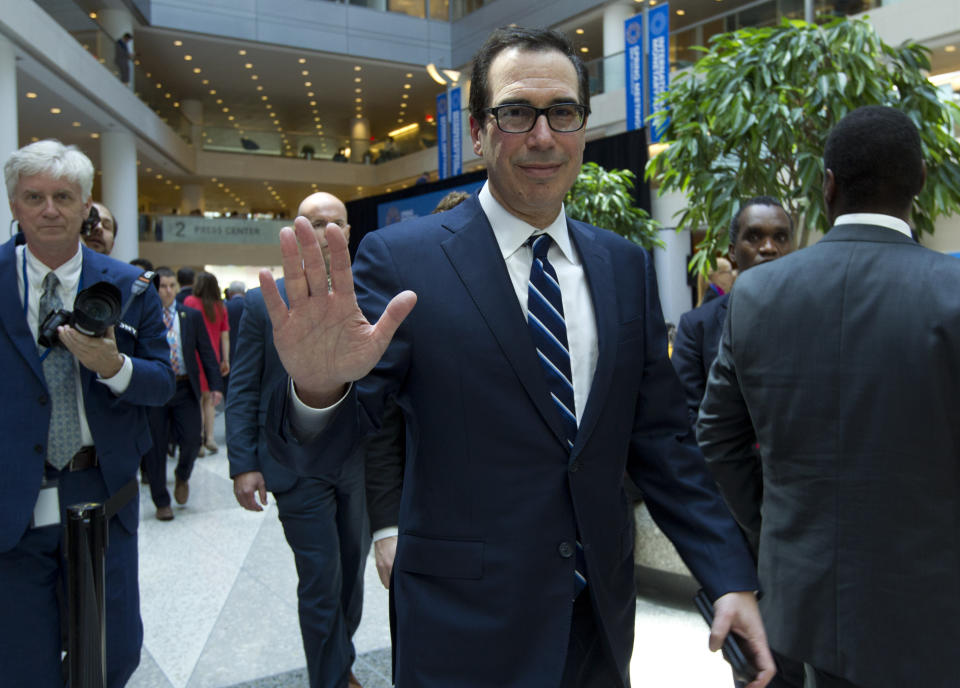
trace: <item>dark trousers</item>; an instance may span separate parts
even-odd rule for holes
[[[366,511],[362,454],[355,454],[344,466],[336,481],[303,477],[289,490],[274,495],[286,538],[294,554],[298,577],[298,607],[301,630],[311,688],[340,688],[345,686],[356,654],[351,638],[359,625],[362,612],[364,567],[370,546],[369,528]]]
[[[42,528],[28,529],[14,549],[0,554],[0,606],[6,620],[0,627],[0,685],[37,688],[62,688],[64,684],[61,674],[61,612],[65,615],[67,568],[63,547],[63,526],[55,525]],[[137,537],[126,530],[116,517],[110,520],[105,570],[105,603],[107,688],[119,688],[125,684],[139,663],[143,632],[139,609]],[[99,469],[93,468],[75,473],[61,472],[59,478],[60,520],[64,523],[66,506],[89,501],[104,501],[108,494]]]
[[[168,445],[168,428],[172,428],[174,436],[179,438],[180,448],[178,461],[175,471],[176,478],[182,481],[188,481],[201,445],[201,414],[200,405],[188,379],[177,381],[174,395],[164,407],[148,407],[148,416],[153,445],[145,457],[145,462],[152,501],[157,508],[169,506],[171,501],[170,495],[167,489],[166,453]]]
[[[588,589],[580,593],[574,602],[570,635],[565,666],[560,688],[609,688],[622,684],[608,655],[604,650],[602,636],[596,623]]]

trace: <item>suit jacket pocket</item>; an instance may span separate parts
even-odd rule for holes
[[[403,532],[399,537],[396,564],[400,570],[411,573],[440,577],[467,579],[478,579],[482,577],[484,542],[475,540],[462,540],[430,538]]]

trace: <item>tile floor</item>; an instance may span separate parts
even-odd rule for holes
[[[221,414],[217,420],[218,454],[198,459],[190,484],[190,500],[185,507],[174,505],[175,520],[165,523],[157,521],[147,487],[141,486],[140,573],[144,642],[141,664],[128,685],[132,688],[304,688],[308,686],[297,618],[295,566],[272,501],[262,513],[246,512],[235,503],[229,478]],[[730,688],[732,681],[723,659],[708,652],[706,627],[692,607],[690,586],[650,575],[637,599],[636,645],[631,671],[633,687]],[[366,688],[390,688],[390,646],[386,592],[380,584],[371,556],[367,563],[364,614],[354,640],[358,655],[354,671]],[[172,490],[173,463],[167,468]]]

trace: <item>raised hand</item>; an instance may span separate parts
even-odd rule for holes
[[[369,323],[357,304],[346,238],[340,228],[332,222],[325,229],[330,253],[330,273],[329,288],[326,268],[317,237],[309,221],[303,217],[297,217],[293,228],[283,227],[280,238],[285,284],[289,305],[285,304],[269,271],[260,271],[260,282],[265,304],[272,323],[274,342],[281,362],[294,383],[298,397],[309,406],[323,408],[332,405],[342,396],[348,383],[363,377],[376,365],[399,326],[415,305],[417,296],[411,291],[401,292],[392,299],[375,326]]]

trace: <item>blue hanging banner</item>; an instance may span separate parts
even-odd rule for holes
[[[446,179],[449,175],[449,131],[447,94],[445,92],[437,95],[436,100],[436,115],[438,142],[437,141],[438,163],[438,179]]]
[[[638,14],[625,21],[626,94],[626,122],[628,131],[642,128],[644,111],[643,104],[643,92],[642,25],[643,19],[642,14]]]
[[[461,103],[461,91],[460,87],[454,87],[449,91],[450,123],[450,176],[457,176],[462,174],[462,126]]]
[[[660,95],[668,90],[669,82],[669,4],[665,3],[648,10],[649,43],[647,52],[649,56],[649,98],[650,114],[660,109],[657,99]],[[665,119],[661,124],[651,122],[650,141],[655,143],[660,141],[670,119]]]

